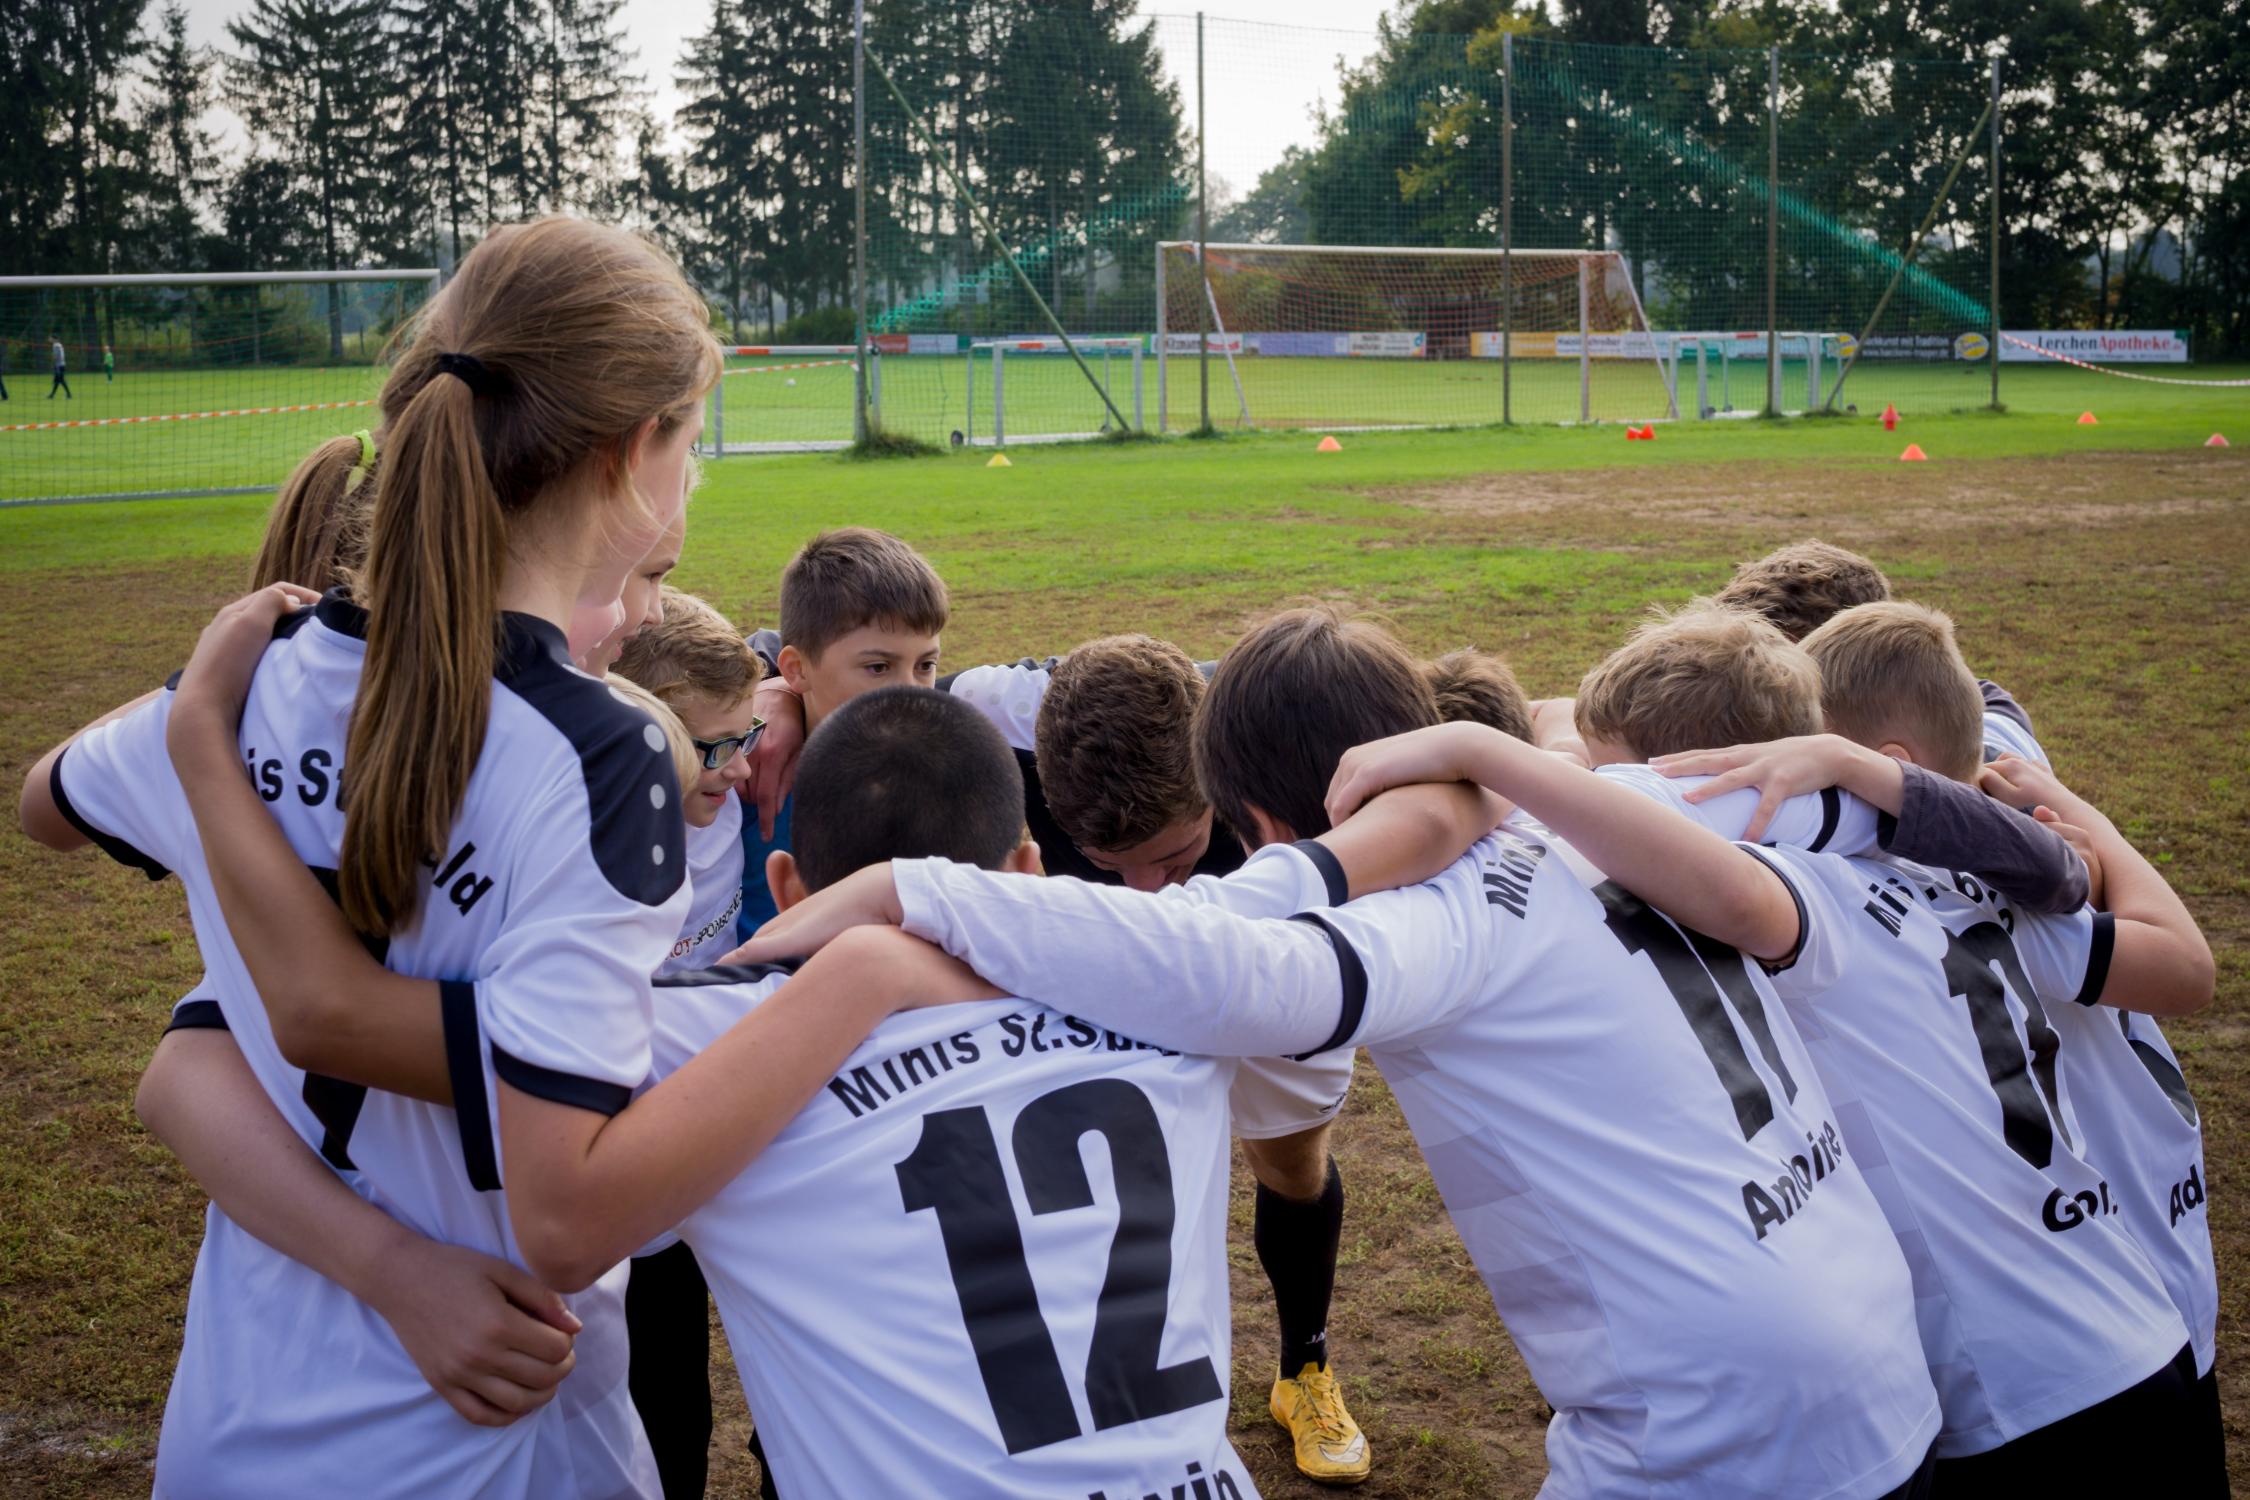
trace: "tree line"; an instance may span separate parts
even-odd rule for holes
[[[1621,247],[1658,324],[1727,326],[1751,315],[1762,278],[1766,46],[1787,53],[1783,246],[1804,320],[1865,308],[1962,147],[1976,160],[1942,210],[1921,269],[1984,295],[1983,155],[1967,131],[1983,104],[1985,58],[2003,60],[2002,321],[2013,326],[2183,326],[2212,354],[2250,345],[2250,6],[2243,0],[2052,0],[2033,8],[1945,0],[1404,0],[1385,14],[1374,54],[1339,71],[1332,105],[1257,183],[1214,204],[1214,239],[1488,246],[1497,243],[1499,39],[1518,36],[1516,243]],[[718,0],[673,69],[682,107],[659,121],[614,0],[249,0],[214,50],[192,47],[178,0],[0,0],[0,268],[13,272],[179,271],[452,264],[490,224],[561,209],[644,226],[680,254],[731,329],[848,338],[853,134],[850,0]],[[1153,241],[1193,235],[1193,123],[1135,0],[870,0],[868,98],[869,279],[884,327],[955,327],[975,307],[995,326],[1034,327],[1033,309],[953,192],[966,181],[1040,293],[1073,327],[1124,329],[1145,323]],[[217,105],[240,119],[244,140],[224,150],[208,124]]]

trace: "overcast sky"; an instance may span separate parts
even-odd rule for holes
[[[1223,8],[1209,13],[1205,86],[1211,174],[1243,192],[1288,144],[1310,138],[1309,112],[1321,101],[1333,102],[1336,58],[1358,61],[1373,47],[1376,18],[1386,9],[1385,0],[1224,0]],[[629,45],[639,54],[635,66],[653,93],[652,105],[659,119],[669,122],[680,100],[671,78],[686,41],[709,25],[709,0],[625,0],[623,13]],[[1193,12],[1144,2],[1143,14],[1154,17],[1167,62],[1180,86],[1192,127],[1194,106]],[[248,8],[244,0],[185,0],[192,39],[199,44],[226,47],[225,22]],[[238,149],[242,138],[232,116],[221,114],[228,145]]]

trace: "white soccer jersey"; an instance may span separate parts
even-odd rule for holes
[[[1879,846],[1879,814],[1875,808],[1854,795],[1832,787],[1784,800],[1761,835],[1761,844],[1843,854],[1875,852]],[[1618,762],[1596,768],[1596,774],[1633,788],[1729,840],[1741,840],[1761,798],[1758,789],[1747,786],[1700,804],[1687,801],[1686,793],[1714,779],[1707,776],[1667,777],[1643,763]]]
[[[1305,1058],[1249,1058],[1242,1060],[1233,1088],[1230,1111],[1235,1135],[1246,1140],[1267,1140],[1295,1135],[1332,1121],[1339,1114],[1350,1089],[1357,1049],[1344,1047]],[[1035,726],[1058,659],[1026,659],[1015,664],[972,667],[944,680],[946,690],[974,706],[998,728],[1027,770],[1027,779],[1036,781]],[[1231,840],[1233,836],[1215,826],[1213,840]],[[1043,846],[1050,860],[1059,852]],[[1194,881],[1209,881],[1212,876],[1197,876]]]
[[[687,919],[659,973],[667,974],[709,967],[738,945],[733,932],[741,908],[745,856],[741,836],[743,805],[739,797],[728,795],[716,820],[707,827],[688,826],[685,832],[688,881],[692,894]]]
[[[1255,1497],[1251,1474],[1228,1442],[1227,1061],[1163,1053],[1028,1001],[1002,1001],[904,1012],[878,1027],[809,1106],[742,1173],[680,1226],[715,1295],[782,1494],[810,1496],[976,1496],[983,1500],[1139,1500],[1142,1496]],[[685,976],[658,986],[656,1077],[667,1075],[722,1035],[783,981],[777,971],[732,969]]]
[[[1549,1496],[1791,1497],[1882,1495],[1913,1474],[1938,1431],[1939,1407],[1921,1354],[1907,1266],[1847,1148],[1815,1069],[1763,975],[1733,951],[1684,933],[1524,823],[1509,823],[1427,886],[1373,896],[1302,922],[1246,921],[1215,903],[1027,881],[924,860],[894,864],[907,930],[936,942],[1006,989],[1043,989],[1099,1023],[1218,1053],[1362,1042],[1397,1096],[1467,1247],[1555,1416],[1548,1433]],[[1799,965],[1833,979],[1837,913],[1813,887]],[[1241,874],[1303,855],[1263,850]],[[1036,955],[1071,954],[1062,973]]]
[[[2187,1326],[2201,1375],[2214,1368],[2217,1301],[2216,1271],[2205,1201],[2208,1184],[2199,1112],[2176,1057],[2154,1017],[2099,1005],[2057,1011],[2056,1028],[2065,1039],[2063,1072],[2073,1083],[2085,1134],[2085,1157],[2105,1177],[2120,1208],[2119,1218],[2153,1261]],[[1987,712],[1983,720],[1986,759],[2011,752],[2046,766],[2050,759],[2034,735],[2011,717]]]
[[[951,675],[944,684],[947,691],[976,707],[1000,732],[1014,750],[1034,752],[1039,711],[1058,659],[1038,660],[1027,658],[1014,664],[973,667]]]
[[[360,1193],[421,1235],[519,1261],[502,1195],[488,1063],[525,1091],[615,1112],[647,1074],[650,982],[686,913],[678,790],[667,741],[643,712],[571,666],[561,633],[542,622],[508,616],[485,742],[444,857],[433,865],[419,920],[390,939],[384,961],[402,973],[476,980],[442,985],[459,1112],[306,1074],[282,1060],[262,1006],[220,917],[200,845],[164,745],[170,693],[79,738],[55,763],[57,806],[116,858],[150,871],[180,874],[219,1006],[245,1057],[285,1117]],[[155,1488],[168,1496],[648,1495],[656,1490],[652,1459],[626,1394],[622,1266],[570,1301],[581,1321],[575,1369],[548,1407],[502,1429],[471,1426],[431,1391],[381,1318],[334,1285],[266,1247],[214,1211],[197,1261],[181,1355],[160,1439]],[[321,873],[335,867],[343,823],[336,792],[364,652],[365,612],[333,595],[288,623],[259,666],[240,729],[245,766],[297,852]]]
[[[2206,1202],[2208,1184],[2199,1112],[2176,1058],[2152,1018],[2102,1005],[2057,1007],[2053,1020],[2062,1042],[2062,1076],[2077,1102],[2086,1158],[2107,1180],[2122,1223],[2149,1257],[2185,1324],[2200,1374],[2208,1374],[2214,1364],[2217,1293],[2215,1263]]]
[[[2001,714],[1988,712],[1983,715],[1983,742],[1985,759],[1989,761],[2003,754],[2014,754],[2040,765],[2050,765],[2047,755],[2033,733],[2014,718]]]
[[[1843,859],[1782,849],[1774,854],[1804,888],[1818,884],[1844,918],[1842,981],[1816,989],[1786,971],[1774,979],[1826,1083],[1846,1143],[1875,1192],[1912,1268],[1922,1342],[1946,1415],[1937,1450],[1943,1458],[1981,1453],[2103,1401],[2165,1367],[2188,1339],[2181,1319],[2148,1258],[2124,1226],[2112,1185],[2085,1160],[2086,1134],[2070,1088],[2071,1041],[2057,1039],[2064,1016],[2105,981],[2110,918],[2085,910],[2060,918],[2016,911],[1975,878],[1892,859]]]

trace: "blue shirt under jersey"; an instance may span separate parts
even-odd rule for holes
[[[791,818],[793,798],[786,798],[776,818],[774,837],[770,842],[760,834],[758,808],[745,803],[742,827],[744,861],[741,890],[742,902],[736,925],[737,943],[747,941],[758,928],[778,913],[767,883],[766,869],[767,855],[776,850],[791,850]]]

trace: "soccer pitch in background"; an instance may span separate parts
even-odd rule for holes
[[[98,370],[72,373],[73,399],[46,399],[46,380],[15,379],[0,410],[0,502],[88,495],[151,494],[272,487],[317,442],[374,423],[380,369],[354,367],[121,373],[106,382]],[[1503,373],[1497,361],[1332,360],[1213,356],[1208,367],[1210,414],[1218,429],[1348,430],[1353,427],[1476,426],[1500,421]],[[743,454],[758,448],[840,444],[850,439],[854,370],[848,361],[801,364],[754,357],[732,360],[712,426],[723,433],[728,463],[759,461]],[[892,355],[881,359],[880,419],[885,428],[943,446],[958,432],[977,447],[994,442],[994,380],[990,353],[977,355]],[[2009,365],[2002,373],[2002,401],[2017,414],[2153,413],[2193,406],[2250,413],[2250,392],[2160,384],[2066,367]],[[1007,440],[1096,435],[1118,425],[1067,355],[1007,356],[1000,381]],[[1852,372],[1842,398],[1865,418],[1895,399],[1905,417],[1977,409],[1990,400],[1988,368],[1864,363]],[[1591,363],[1587,403],[1596,422],[1664,420],[1669,398],[1652,362],[1604,360]],[[1524,428],[1578,420],[1581,372],[1575,360],[1518,361],[1512,372],[1511,409]],[[1752,414],[1763,405],[1763,362],[1733,361],[1707,370],[1706,399],[1714,407]],[[1192,431],[1200,418],[1201,378],[1193,355],[1167,359],[1161,396],[1169,433]],[[1136,418],[1134,359],[1112,351],[1088,356],[1128,428]],[[1154,431],[1159,414],[1159,363],[1145,353],[1138,362],[1139,423]],[[2250,365],[2169,367],[2170,379],[2250,379]],[[1783,406],[1803,406],[1808,376],[1802,361],[1783,362]],[[1685,360],[1678,381],[1682,425],[1694,425],[1695,367]]]

